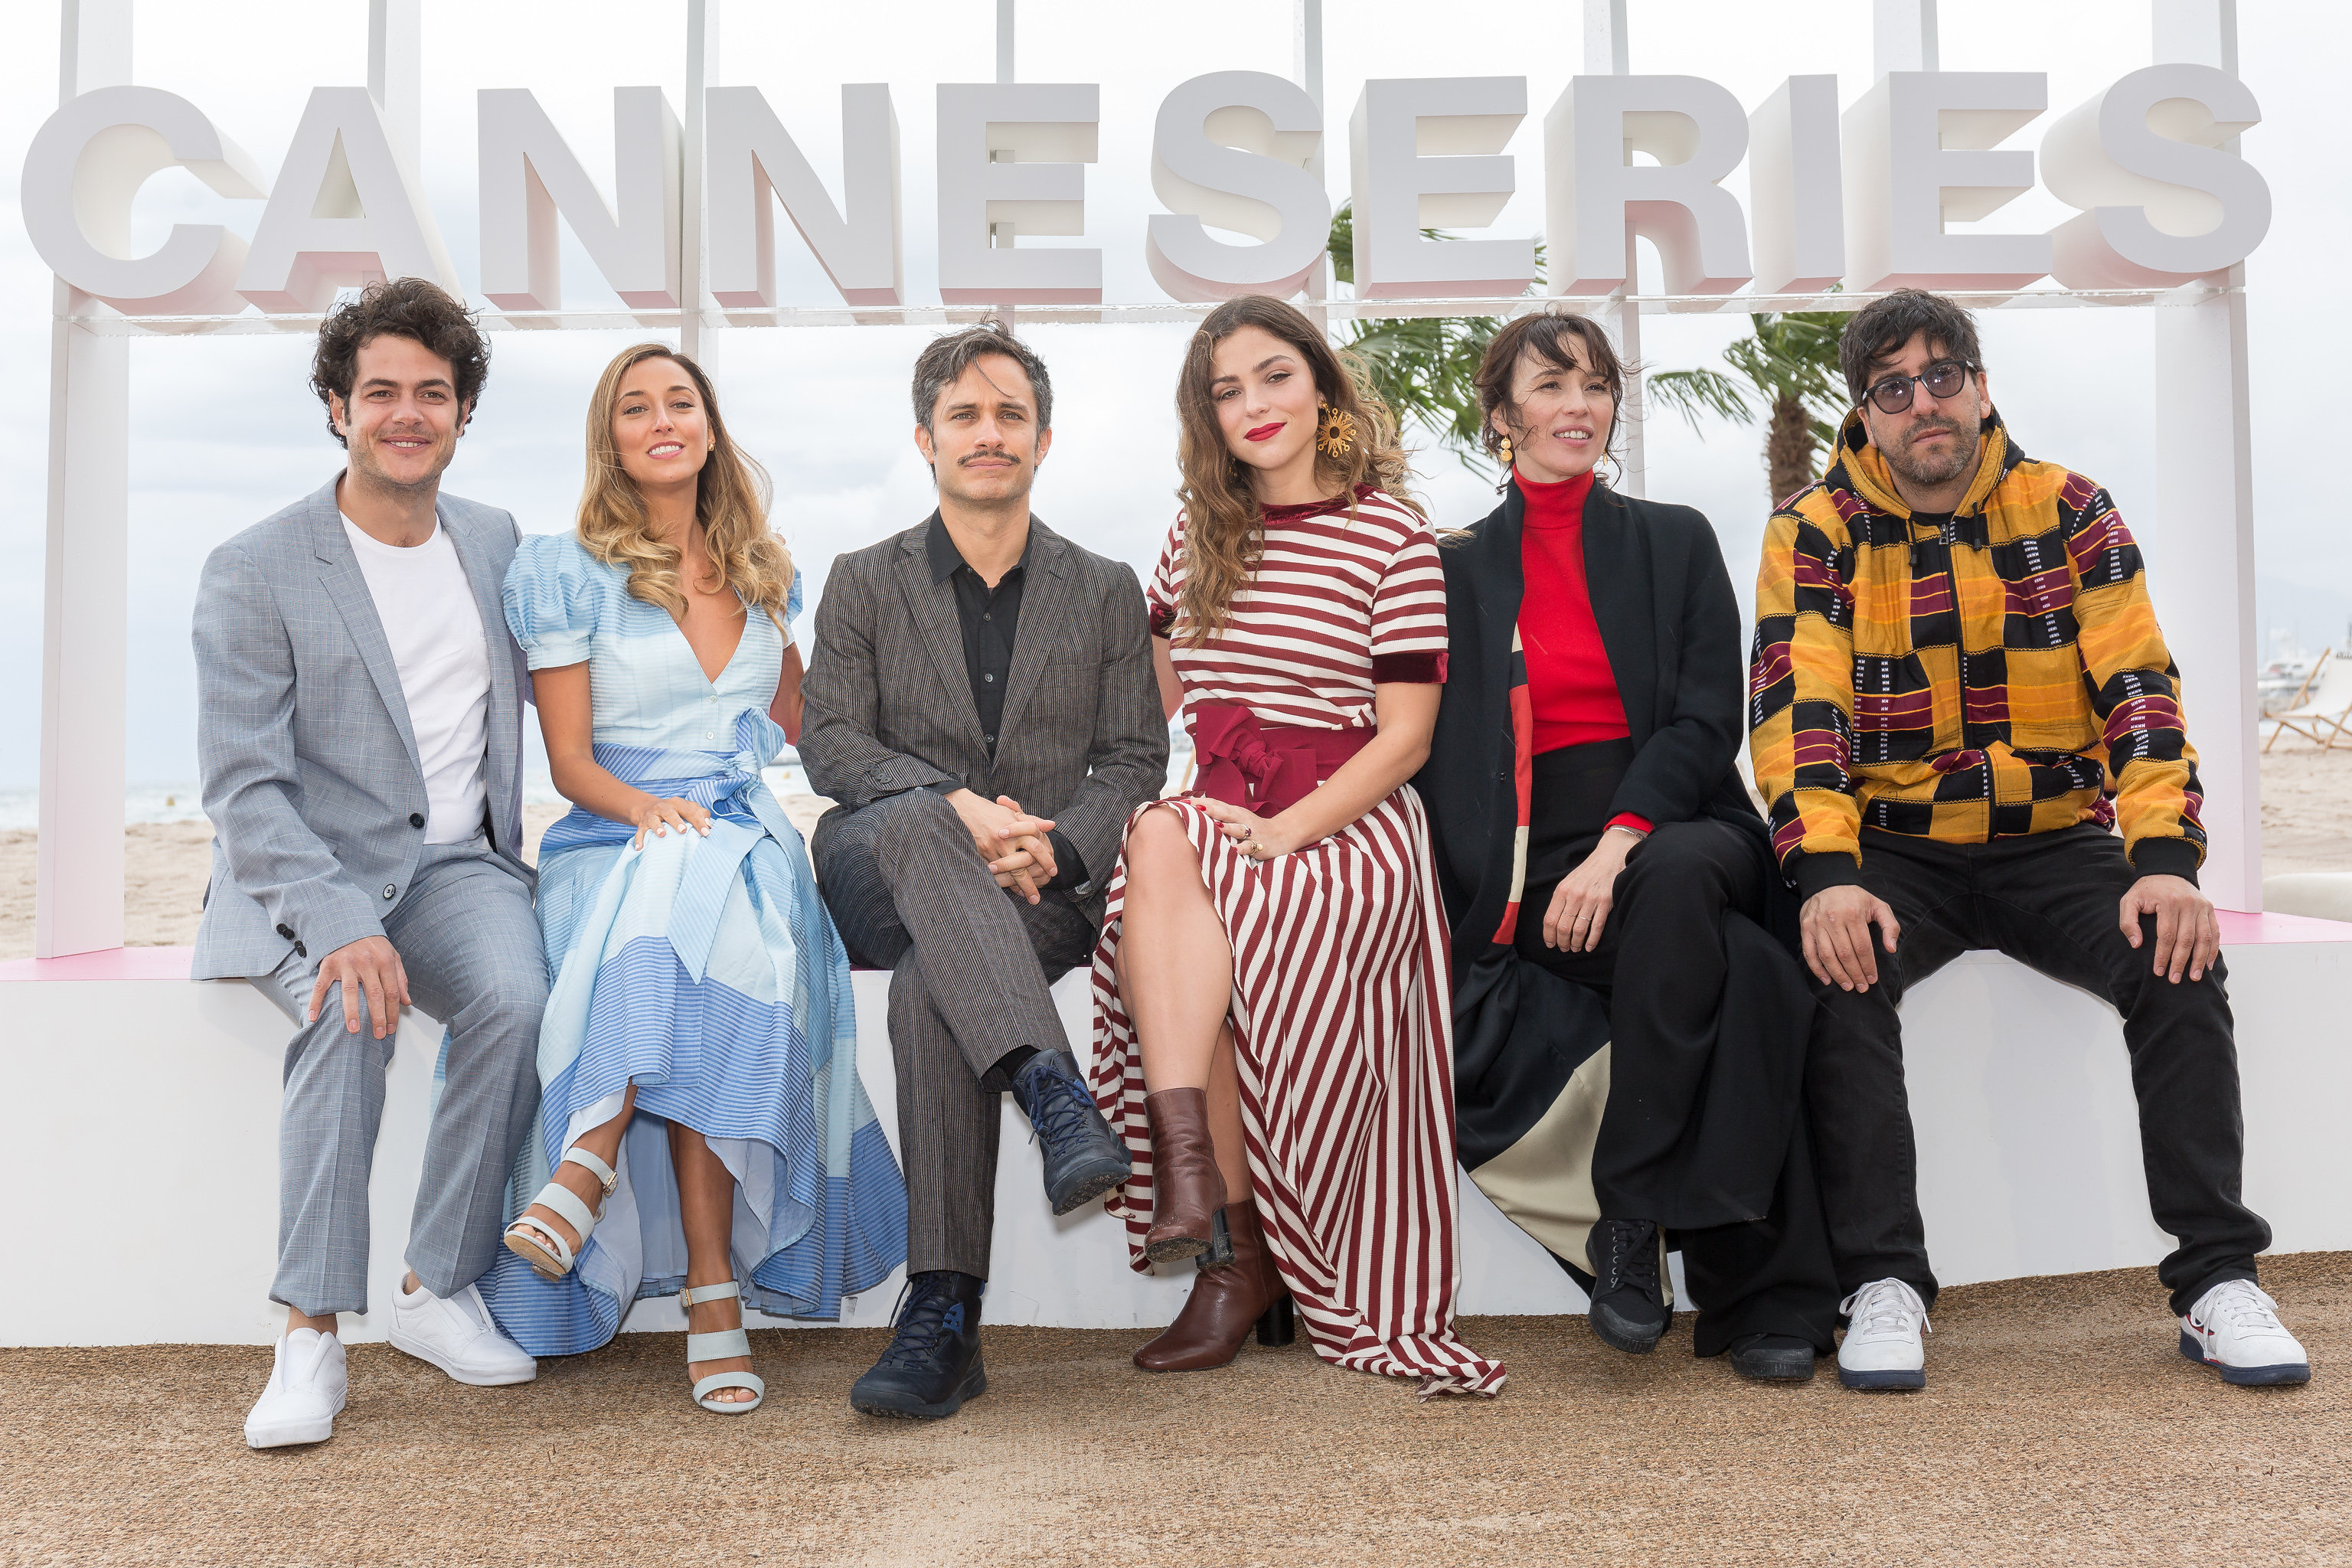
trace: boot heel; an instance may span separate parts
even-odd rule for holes
[[[1213,1215],[1210,1238],[1206,1250],[1196,1258],[1196,1267],[1202,1270],[1228,1266],[1234,1262],[1235,1255],[1225,1209],[1221,1208]]]
[[[1261,1347],[1278,1348],[1294,1343],[1296,1331],[1293,1300],[1286,1295],[1280,1298],[1256,1321],[1255,1329],[1256,1341]]]

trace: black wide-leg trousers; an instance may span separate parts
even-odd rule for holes
[[[1627,859],[1598,949],[1578,953],[1545,946],[1542,925],[1559,879],[1528,886],[1514,941],[1520,956],[1605,998],[1611,1016],[1610,1092],[1593,1157],[1593,1187],[1604,1216],[1660,1222],[1685,1255],[1685,1280],[1699,1309],[1695,1348],[1711,1355],[1749,1332],[1786,1333],[1831,1349],[1838,1293],[1800,1100],[1811,1021],[1806,987],[1794,962],[1762,929],[1767,868],[1753,834],[1723,821],[1663,824]]]
[[[1937,1292],[1916,1199],[1916,1148],[1905,1087],[1899,1007],[1906,990],[1967,950],[1995,949],[2043,973],[2104,996],[2120,1012],[2139,1114],[2144,1165],[2154,1218],[2179,1244],[2158,1269],[2179,1313],[2216,1282],[2256,1277],[2254,1256],[2269,1245],[2269,1227],[2241,1203],[2243,1123],[2225,971],[2218,961],[2200,980],[2173,982],[2154,973],[2155,919],[2141,919],[2142,946],[2133,948],[2119,927],[2119,901],[2137,878],[2119,838],[2088,823],[2063,831],[1955,846],[1866,828],[1861,835],[1863,886],[1890,905],[1902,930],[1896,954],[1877,953],[1879,983],[1861,993],[1814,981],[1818,1009],[1806,1086],[1822,1192],[1841,1290],[1888,1277],[1906,1280],[1932,1304]],[[1992,1027],[2032,1031],[2034,1018],[1996,1018]]]

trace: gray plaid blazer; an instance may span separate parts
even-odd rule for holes
[[[1010,795],[1034,815],[1053,819],[1086,864],[1089,881],[1066,894],[1098,921],[1129,814],[1163,791],[1170,746],[1153,669],[1145,603],[1132,568],[1076,546],[1032,517],[1030,556],[996,752],[989,754],[971,691],[952,584],[933,581],[925,548],[928,522],[835,561],[814,617],[811,660],[804,680],[805,723],[797,748],[814,790],[850,810],[903,791],[956,781],[986,796]]]
[[[212,875],[192,966],[194,978],[265,975],[297,948],[314,964],[341,945],[383,932],[382,917],[406,889],[419,859],[427,800],[418,752],[392,653],[356,557],[341,525],[333,482],[225,542],[205,562],[192,625],[199,689],[198,743],[204,809],[215,826]],[[520,858],[521,707],[528,677],[501,609],[501,586],[520,533],[509,513],[443,494],[436,509],[469,580],[489,647],[487,780],[492,849],[529,883],[533,876]]]

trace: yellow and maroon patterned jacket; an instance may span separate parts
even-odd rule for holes
[[[1959,844],[2056,830],[2086,821],[2119,826],[2137,869],[2194,878],[2205,847],[2194,752],[2186,740],[2176,670],[2146,593],[2140,552],[2105,489],[2059,466],[2024,458],[1993,413],[1982,422],[1976,479],[1949,521],[1914,520],[1856,411],[1847,418],[1828,472],[1770,517],[1759,574],[1749,687],[1750,743],[1755,779],[1769,805],[1776,858],[1801,896],[1859,879],[1861,826]]]

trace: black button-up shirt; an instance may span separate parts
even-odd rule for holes
[[[935,584],[951,584],[956,599],[967,675],[983,741],[992,759],[997,746],[1031,548],[1026,543],[1020,561],[1003,574],[992,590],[962,556],[936,510],[928,523],[926,553]],[[1074,888],[1087,880],[1085,866],[1066,837],[1057,828],[1048,834],[1057,867],[1051,889]],[[932,786],[944,795],[966,786],[957,782]]]

